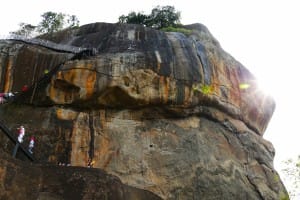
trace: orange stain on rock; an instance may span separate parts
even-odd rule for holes
[[[49,96],[54,102],[59,103],[64,103],[65,101],[64,102],[65,96],[64,98],[65,94],[58,89],[56,88],[55,83],[55,78],[53,78],[52,77],[50,86],[48,90]],[[59,72],[58,71],[56,79],[62,79],[61,76],[62,78],[62,74],[63,73]]]
[[[109,135],[107,135],[107,124],[106,124],[109,119],[106,118],[106,115],[105,110],[100,110],[100,122],[101,130],[102,134],[95,137],[95,146],[94,153],[95,167],[104,169],[108,167],[114,157],[118,155],[119,151],[119,149],[115,143],[110,139]]]
[[[56,110],[56,114],[58,119],[63,120],[72,120],[76,119],[76,118],[78,115],[78,113],[74,111],[71,110],[61,109],[60,108]]]
[[[160,77],[159,81],[160,87],[160,97],[162,101],[164,104],[168,102],[169,94],[169,77],[161,76]]]
[[[114,146],[111,141],[107,138],[102,137],[99,142],[99,149],[95,149],[95,159],[97,163],[95,164],[99,165],[99,167],[103,169],[107,168],[116,153],[115,154]]]
[[[72,165],[77,166],[85,166],[87,165],[88,155],[90,140],[90,133],[86,131],[88,130],[77,128],[73,128],[72,139],[71,137],[72,146],[71,157],[71,161]]]
[[[5,79],[4,92],[9,92],[11,89],[11,84],[13,80],[12,75],[12,65],[13,61],[11,57],[8,59],[8,63],[6,68],[7,70],[6,69]]]
[[[96,80],[96,73],[89,73],[86,81],[86,97],[88,98],[92,96],[94,92],[94,88]]]
[[[73,66],[67,66],[68,70],[61,71],[57,73],[56,77],[52,81],[51,85],[49,89],[49,95],[52,100],[58,103],[70,103],[77,99],[77,98],[81,98],[83,100],[89,98],[93,95],[94,91],[94,87],[96,82],[97,76],[97,74],[95,70],[93,70],[93,63],[75,63],[75,65]],[[57,80],[60,81],[64,82],[69,85],[74,87],[75,88],[80,88],[80,90],[78,91],[71,90],[63,91],[59,87],[55,86]]]

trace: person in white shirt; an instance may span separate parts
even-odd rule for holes
[[[23,126],[19,126],[21,127],[18,129],[18,142],[21,143],[23,142],[23,138],[25,135],[25,128]]]
[[[32,135],[29,142],[28,151],[32,154],[33,154],[33,150],[35,142],[35,139]]]

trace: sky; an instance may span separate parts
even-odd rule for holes
[[[132,11],[143,12],[148,15],[155,6],[173,5],[181,14],[181,20],[182,24],[200,23],[204,24],[221,44],[222,48],[240,62],[256,76],[262,89],[274,97],[276,104],[276,109],[267,129],[264,138],[272,142],[276,150],[275,161],[275,169],[280,170],[282,161],[300,155],[300,137],[298,129],[298,114],[300,109],[297,105],[300,101],[299,89],[300,79],[298,72],[299,64],[300,28],[299,24],[300,14],[297,0],[191,0],[87,0],[83,1],[67,0],[10,0],[1,2],[0,23],[0,35],[6,35],[11,31],[17,30],[20,22],[30,23],[36,25],[41,19],[40,15],[47,11],[62,12],[66,14],[75,14],[79,19],[81,25],[96,22],[108,22],[115,23],[120,15],[127,14]]]

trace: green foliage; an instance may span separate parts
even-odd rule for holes
[[[172,6],[162,6],[164,7],[157,6],[156,8],[152,9],[152,11],[150,16],[149,25],[147,26],[150,26],[154,28],[160,29],[165,27],[174,26],[178,25],[180,22],[180,12],[175,11],[175,8]]]
[[[169,27],[171,26],[163,28],[160,30],[167,32],[178,32],[182,33],[186,35],[190,35],[192,32],[193,31],[185,28],[179,27]]]
[[[290,200],[289,196],[287,195],[280,195],[279,199],[280,197],[280,200]]]
[[[142,13],[130,12],[127,16],[123,15],[122,14],[119,18],[119,23],[123,23],[140,24],[149,27],[160,29],[168,27],[176,26],[180,24],[180,12],[176,11],[174,7],[172,6],[164,6],[162,7],[158,6],[153,9],[152,10],[150,15],[146,15]]]
[[[202,93],[207,95],[212,93],[213,91],[213,89],[211,85],[202,85],[201,89]]]
[[[13,34],[20,35],[28,37],[32,36],[34,32],[38,33],[39,34],[50,33],[50,34],[61,30],[65,28],[70,28],[79,26],[79,22],[78,18],[74,15],[69,15],[61,13],[57,13],[49,11],[47,12],[46,12],[41,15],[42,19],[40,23],[36,26],[30,24],[24,23],[20,23],[20,27],[19,30],[10,33]]]
[[[284,162],[285,168],[281,170],[285,176],[283,178],[287,184],[287,185],[291,186],[288,189],[289,194],[291,198],[298,197],[300,196],[300,156],[298,156],[298,157],[296,160],[290,159]]]
[[[49,11],[41,15],[42,19],[38,26],[38,32],[41,33],[50,33],[56,32],[63,29],[63,28],[67,28],[74,27],[79,25],[79,21],[77,17],[74,15],[68,15],[61,13],[57,13]]]
[[[119,18],[119,23],[138,24],[145,25],[146,25],[149,18],[147,15],[141,14],[143,13],[130,12],[127,16],[123,15],[122,14]]]
[[[50,33],[57,32],[57,31],[62,29],[64,24],[64,14],[61,13],[57,13],[49,11],[41,15],[42,19],[38,26],[38,32],[43,33]]]
[[[72,15],[67,15],[67,19],[66,22],[67,28],[78,27],[80,22],[78,18],[76,17],[78,16]]]
[[[9,33],[12,34],[17,35],[21,35],[27,37],[28,37],[32,35],[36,28],[36,26],[26,23],[23,23],[23,22],[18,25],[20,26],[19,30],[12,32]]]
[[[204,84],[205,85],[199,84],[193,87],[193,89],[194,92],[200,92],[204,94],[204,95],[208,95],[213,93],[213,87],[212,85],[208,85]]]

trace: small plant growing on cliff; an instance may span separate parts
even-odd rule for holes
[[[213,87],[212,85],[208,85],[204,84],[205,85],[199,84],[194,86],[193,87],[193,91],[196,92],[200,92],[204,94],[204,95],[208,95],[213,93]]]
[[[164,27],[166,28],[162,28],[161,30],[167,32],[178,32],[182,33],[186,35],[190,35],[192,32],[192,30],[180,27]]]

